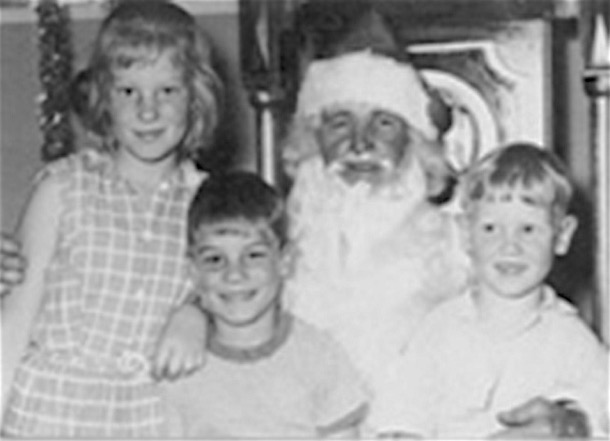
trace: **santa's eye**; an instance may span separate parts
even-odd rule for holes
[[[352,125],[352,119],[349,113],[345,112],[337,112],[335,113],[327,114],[323,116],[322,127],[327,131],[334,132],[338,132],[345,131],[350,129]]]
[[[382,128],[395,128],[399,127],[400,123],[396,118],[390,115],[386,114],[380,114],[376,119],[376,125]]]

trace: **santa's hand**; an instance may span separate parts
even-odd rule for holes
[[[153,377],[158,380],[165,379],[172,380],[189,375],[201,368],[205,363],[207,353],[206,348],[207,320],[200,310],[195,305],[185,304],[171,316],[162,336],[159,341],[153,363],[152,372]]]
[[[490,438],[495,439],[540,438],[584,438],[589,436],[589,432],[586,415],[578,409],[571,405],[571,402],[563,400],[553,401],[540,397],[536,397],[512,409],[498,414],[498,420],[508,428],[495,434]]]
[[[2,233],[0,239],[0,259],[1,263],[0,268],[0,295],[3,296],[9,293],[14,286],[20,284],[23,280],[26,268],[26,262],[21,253],[21,249],[19,243],[9,235]]]

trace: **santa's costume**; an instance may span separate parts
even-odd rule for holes
[[[287,283],[287,305],[295,314],[326,330],[343,345],[374,391],[385,376],[384,369],[399,352],[420,319],[438,303],[459,293],[466,279],[466,261],[460,245],[452,213],[429,201],[428,177],[443,160],[441,148],[414,140],[406,146],[408,161],[398,165],[400,173],[397,179],[376,188],[367,182],[346,183],[323,158],[313,136],[308,137],[307,131],[314,132],[323,110],[340,103],[349,106],[364,103],[399,116],[425,138],[436,140],[437,131],[428,114],[430,97],[412,66],[366,50],[312,63],[304,78],[298,102],[295,124],[300,124],[286,148],[285,156],[292,160],[295,173],[293,186],[289,198],[291,237],[297,248],[296,273]]]

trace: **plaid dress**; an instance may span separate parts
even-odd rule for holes
[[[78,153],[49,165],[41,175],[52,174],[59,178],[62,185],[62,211],[59,235],[54,256],[45,274],[45,292],[41,311],[33,325],[30,343],[17,371],[4,420],[3,433],[9,436],[32,437],[108,437],[119,438],[155,436],[163,417],[156,384],[149,377],[149,360],[171,309],[181,301],[186,290],[186,224],[188,203],[203,176],[189,163],[181,167],[150,196],[146,204],[117,172],[108,156],[89,150]]]

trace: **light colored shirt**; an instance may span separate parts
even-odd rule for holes
[[[405,348],[401,362],[394,367],[372,416],[372,424],[380,431],[400,431],[433,438],[469,439],[485,437],[504,428],[497,420],[497,414],[522,404],[537,396],[553,400],[563,398],[573,400],[586,412],[594,434],[605,434],[607,429],[607,404],[608,376],[607,351],[585,324],[580,320],[574,308],[548,287],[544,287],[544,300],[532,321],[498,335],[484,331],[477,317],[477,310],[470,292],[441,305],[426,318],[421,327]]]
[[[241,350],[210,343],[208,359],[204,367],[193,375],[172,383],[164,383],[167,413],[167,437],[212,438],[218,439],[235,438],[317,438],[343,430],[361,422],[365,417],[368,397],[360,379],[341,348],[326,334],[289,315],[284,315],[277,333],[271,341],[257,348]]]

